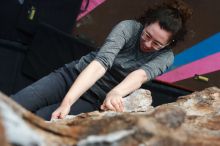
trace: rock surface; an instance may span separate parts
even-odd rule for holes
[[[151,107],[152,101],[151,92],[148,90],[140,89],[133,92],[133,93],[128,96],[124,98],[123,97],[124,112],[145,112],[153,108],[152,105]]]
[[[106,112],[101,112],[97,111],[78,115],[79,116],[69,116],[66,119],[47,122],[27,111],[4,95],[0,94],[0,145],[7,146],[11,144],[24,145],[28,143],[31,145],[39,145],[43,146],[49,145],[66,146],[70,145],[87,146],[95,146],[99,145],[106,146],[112,145],[117,146],[176,146],[181,145],[194,146],[209,146],[207,145],[215,146],[220,145],[220,88],[212,87],[199,92],[195,92],[190,95],[179,97],[176,102],[165,104],[154,108],[150,105],[152,101],[149,91],[139,90],[132,94],[124,100],[124,104],[131,103],[130,106],[126,106],[126,112],[118,113],[110,111]],[[22,134],[14,136],[18,129]],[[27,139],[25,141],[16,139]]]

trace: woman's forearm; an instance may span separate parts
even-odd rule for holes
[[[103,110],[110,110],[122,112],[124,107],[123,104],[122,98],[129,94],[135,90],[141,87],[142,84],[147,81],[147,76],[144,70],[140,69],[139,69],[132,72],[119,84],[115,87],[107,94],[106,98],[100,108]]]
[[[75,81],[69,90],[64,98],[62,104],[60,105],[68,105],[70,106],[85,92],[99,79],[104,75],[106,71],[105,69],[98,61],[94,60],[82,71],[76,79]]]
[[[110,91],[109,94],[114,93],[114,94],[118,94],[122,97],[127,96],[125,95],[129,94],[135,90],[141,87],[142,84],[147,81],[147,76],[144,70],[140,69],[136,70],[132,72],[119,84]]]

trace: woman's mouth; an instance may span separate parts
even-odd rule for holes
[[[141,43],[140,47],[143,52],[150,52],[151,50],[151,49],[147,47],[142,43]]]

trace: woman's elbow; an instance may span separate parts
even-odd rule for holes
[[[135,71],[138,77],[140,82],[142,83],[140,84],[146,83],[144,82],[148,81],[148,77],[146,73],[143,69],[139,69]]]
[[[95,60],[92,62],[94,64],[94,68],[96,68],[95,71],[96,73],[101,74],[105,74],[106,70],[106,68],[99,62]]]

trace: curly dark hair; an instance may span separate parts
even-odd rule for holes
[[[137,19],[141,24],[145,25],[149,25],[156,22],[159,22],[160,27],[165,30],[170,32],[173,34],[170,43],[169,47],[174,47],[178,41],[183,40],[184,40],[184,37],[188,31],[186,27],[186,23],[189,18],[191,18],[192,14],[192,10],[184,1],[180,0],[171,0],[167,1],[164,1],[162,4],[153,6],[153,7],[148,9],[144,14],[144,15]]]

